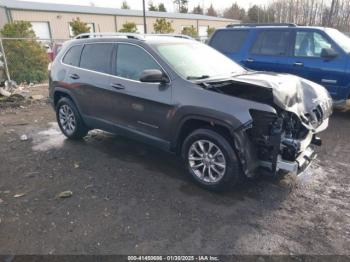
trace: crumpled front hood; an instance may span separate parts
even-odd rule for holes
[[[274,103],[282,109],[296,114],[302,120],[303,124],[309,128],[315,129],[321,124],[322,120],[327,119],[332,112],[332,100],[326,89],[322,86],[310,81],[293,75],[264,72],[249,72],[246,74],[234,77],[233,81],[237,81],[247,83],[266,88],[272,89],[274,99]]]

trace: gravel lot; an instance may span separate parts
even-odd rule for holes
[[[334,113],[328,130],[320,136],[324,139],[324,145],[319,151],[319,158],[308,171],[298,177],[288,175],[282,179],[262,178],[244,183],[232,191],[217,195],[198,188],[186,177],[180,161],[174,156],[142,144],[121,137],[93,130],[83,142],[68,142],[59,131],[55,121],[54,113],[50,106],[44,103],[34,103],[23,108],[0,110],[0,254],[197,254],[345,254],[350,255],[350,148],[349,140],[350,126],[350,113],[338,112]],[[73,196],[63,199],[58,197],[59,192],[72,190]],[[29,137],[25,142],[19,138],[24,134]]]

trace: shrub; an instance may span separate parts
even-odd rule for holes
[[[182,34],[185,35],[187,35],[193,38],[196,38],[198,35],[198,33],[195,27],[193,25],[189,27],[184,27],[182,30]]]
[[[70,24],[73,34],[73,36],[77,36],[77,35],[85,33],[89,33],[90,31],[90,27],[85,22],[81,21],[79,17],[75,19],[73,19],[70,23]]]
[[[209,37],[214,33],[216,29],[213,27],[209,27],[208,25],[207,33],[208,37]]]
[[[4,37],[11,37],[32,38],[27,40],[3,40],[4,49],[8,64],[11,79],[19,83],[24,82],[40,82],[47,79],[47,68],[49,61],[45,48],[35,39],[35,34],[29,22],[21,21],[16,21],[14,22],[5,24],[2,30],[0,30],[0,34]]]
[[[158,18],[160,19],[156,19],[156,21],[153,25],[155,33],[161,33],[159,34],[166,33],[173,33],[174,31],[174,29],[172,27],[171,22],[168,21],[164,18]]]
[[[131,22],[127,22],[122,25],[123,26],[122,29],[119,30],[119,32],[128,33],[136,33],[137,31],[137,27],[135,23]]]

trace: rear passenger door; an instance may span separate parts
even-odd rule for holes
[[[81,108],[82,114],[94,121],[111,121],[113,115],[115,110],[115,104],[119,103],[111,99],[111,93],[115,90],[110,86],[113,81],[112,70],[112,58],[115,51],[115,43],[86,43],[83,48],[80,61],[79,68],[74,68],[70,75],[72,84],[72,89],[76,94]]]
[[[150,53],[140,46],[134,44],[124,43],[118,43],[117,48],[115,67],[115,76],[113,84],[115,86],[114,95],[117,98],[120,117],[116,118],[115,122],[126,127],[132,131],[139,131],[145,134],[165,140],[165,132],[168,115],[173,107],[171,103],[171,85],[158,83],[143,83],[139,81],[141,75],[144,70],[157,69],[166,72]]]
[[[249,35],[249,30],[239,29],[226,29],[222,30],[218,30],[212,38],[209,45],[227,56],[238,63],[241,63],[244,57],[242,50],[243,50],[247,39]]]
[[[243,62],[244,66],[250,69],[260,71],[284,72],[288,73],[290,70],[289,65],[291,45],[292,33],[290,30],[277,29],[279,30],[267,29],[269,30],[258,31],[255,39]]]

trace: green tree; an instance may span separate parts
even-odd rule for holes
[[[167,12],[165,5],[163,3],[159,3],[158,6],[158,11],[161,12]]]
[[[173,33],[174,31],[173,27],[172,29],[172,24],[164,18],[158,18],[160,19],[156,19],[156,21],[153,25],[155,33]]]
[[[127,2],[128,1],[123,1],[121,7],[121,9],[130,9],[130,7]]]
[[[185,27],[183,28],[181,33],[185,35],[192,36],[190,37],[194,38],[198,37],[198,33],[195,27],[193,25],[189,27]]]
[[[0,36],[7,37],[28,38],[28,40],[3,40],[4,49],[6,54],[10,75],[12,79],[19,83],[24,82],[30,83],[31,82],[40,82],[47,79],[47,69],[49,61],[46,51],[40,42],[35,39],[35,34],[29,22],[23,21],[15,21],[4,25],[4,26],[0,31]]]
[[[177,5],[178,12],[183,13],[188,13],[188,0],[175,0],[173,1],[175,5]]]
[[[192,13],[195,14],[199,14],[203,15],[203,9],[198,3],[198,6],[195,6],[193,9]]]
[[[213,16],[217,17],[218,16],[217,12],[213,6],[212,3],[208,9],[206,14],[209,16]]]
[[[71,28],[73,33],[73,36],[76,36],[83,33],[89,33],[90,31],[90,27],[85,22],[81,21],[79,17],[76,17],[78,18],[72,20],[70,23]]]
[[[149,5],[148,10],[151,11],[158,11],[158,7],[154,5],[152,1],[148,3],[150,4]]]
[[[213,27],[208,26],[207,30],[207,34],[209,38],[213,33],[214,33],[216,29]]]
[[[263,9],[256,5],[253,5],[248,11],[248,18],[247,16],[248,22],[259,23],[265,22],[269,20],[267,13],[268,14],[264,9]]]
[[[137,27],[135,23],[133,22],[127,22],[122,25],[122,29],[119,30],[119,32],[128,33],[136,33],[137,31]]]

